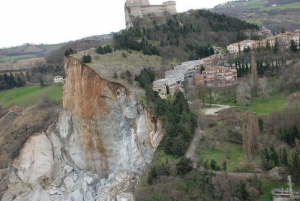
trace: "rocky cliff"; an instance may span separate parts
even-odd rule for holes
[[[117,83],[113,83],[101,78],[96,72],[78,60],[71,57],[66,57],[65,62],[66,81],[64,85],[63,109],[56,123],[51,126],[46,133],[37,133],[29,137],[20,151],[19,155],[12,161],[7,178],[8,189],[3,196],[2,200],[112,200],[117,199],[132,200],[131,192],[138,180],[138,176],[144,169],[147,164],[151,162],[153,154],[162,137],[161,125],[159,121],[151,116],[125,87]]]

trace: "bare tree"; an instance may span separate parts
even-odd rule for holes
[[[270,93],[272,89],[269,87],[268,82],[266,77],[262,78],[261,77],[258,81],[258,87],[259,91],[258,93],[260,97],[264,100],[269,98],[269,93]]]
[[[256,87],[257,81],[257,66],[256,59],[254,51],[252,51],[251,54],[251,75],[253,75],[254,82],[254,86],[250,86],[252,87]]]
[[[251,88],[252,87],[254,86],[254,77],[251,73],[248,77],[248,82]]]
[[[237,103],[242,106],[244,107],[245,106],[249,104],[251,99],[251,89],[249,85],[247,83],[243,82],[239,84],[237,88]]]
[[[258,120],[257,115],[256,117],[250,109],[246,114],[245,116],[242,130],[243,146],[245,153],[246,156],[248,160],[253,158],[257,152],[258,146],[258,140],[260,131],[259,130]]]

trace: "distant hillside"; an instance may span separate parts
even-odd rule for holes
[[[90,49],[90,48],[103,43],[104,42],[111,39],[113,34],[113,33],[109,34],[93,36],[92,36],[69,42],[57,44],[51,44],[47,45],[43,44],[35,45],[37,44],[24,44],[19,46],[8,48],[6,48],[0,49],[0,63],[5,62],[13,62],[19,60],[23,60],[28,59],[45,57],[50,59],[52,61],[61,61],[61,59],[53,59],[54,55],[56,55],[57,51],[60,51],[61,47],[65,52],[65,49],[71,47],[79,51]],[[63,58],[63,53],[62,56]]]
[[[214,12],[227,14],[233,16],[251,23],[255,23],[261,26],[265,26],[275,32],[277,32],[283,28],[287,30],[294,30],[300,27],[300,14],[299,16],[300,8],[300,4],[299,0],[250,0],[246,1],[233,1],[221,4],[212,9]]]
[[[205,10],[192,10],[187,13],[182,13],[174,15],[170,15],[162,17],[158,17],[150,15],[143,18],[138,18],[133,21],[133,27],[118,34],[115,34],[113,42],[115,49],[129,49],[141,51],[145,54],[151,55],[152,54],[161,56],[165,60],[171,60],[174,58],[184,61],[189,59],[191,60],[209,56],[214,53],[211,46],[220,46],[225,48],[230,43],[245,39],[243,33],[244,31],[253,32],[258,29],[258,26],[254,24],[248,23],[226,15],[222,15]]]

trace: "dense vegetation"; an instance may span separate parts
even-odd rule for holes
[[[258,29],[257,25],[251,24],[226,15],[221,15],[205,10],[195,10],[188,13],[177,14],[167,17],[166,21],[161,17],[150,16],[146,19],[136,19],[133,23],[135,27],[114,35],[113,45],[115,49],[129,49],[141,51],[145,54],[152,55],[150,54],[160,55],[165,59],[177,58],[183,60],[196,59],[208,56],[214,53],[212,50],[211,45],[218,45],[224,47],[230,43],[240,40],[242,35],[241,32],[247,30],[254,30]]]
[[[15,73],[8,73],[0,74],[0,90],[4,90],[9,89],[16,87],[20,87],[24,86],[28,83],[26,82],[33,83],[39,83],[41,80],[47,82],[53,82],[53,76],[60,75],[64,77],[65,76],[64,69],[62,66],[43,65],[41,66],[33,67],[25,72]]]
[[[152,91],[152,83],[155,77],[155,72],[149,68],[146,68],[141,71],[140,75],[135,78],[135,80],[139,81],[141,87],[145,88],[145,91],[148,103],[153,106],[151,108],[158,118],[159,117],[164,120],[165,126],[165,133],[164,138],[161,144],[164,148],[165,153],[179,157],[184,155],[192,139],[194,134],[197,127],[197,117],[190,109],[186,99],[183,93],[179,91],[175,94],[175,98],[173,101],[169,100],[165,100],[161,99],[157,92]]]
[[[26,79],[25,75],[21,72],[14,75],[11,73],[8,74],[6,73],[0,75],[0,90],[9,89],[16,87],[21,87],[25,85],[26,83]]]

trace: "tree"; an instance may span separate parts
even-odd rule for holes
[[[205,69],[203,65],[201,65],[200,72],[201,75],[202,73]]]
[[[96,48],[96,53],[101,54],[105,54],[105,52],[102,46],[100,46]]]
[[[84,55],[82,58],[83,63],[91,63],[92,59],[90,55]]]
[[[213,92],[211,87],[209,87],[207,88],[209,101],[210,107],[212,105],[213,97]]]
[[[182,157],[178,163],[176,164],[177,172],[180,175],[184,175],[189,172],[193,169],[193,164],[191,159],[190,158]]]
[[[258,95],[264,100],[269,98],[269,94],[271,90],[271,89],[268,85],[267,79],[265,76],[264,78],[260,78],[258,81],[258,88],[259,90]]]
[[[279,43],[277,38],[276,37],[275,42],[273,49],[273,52],[276,53],[278,52]]]
[[[166,85],[166,90],[167,94],[170,94],[170,90],[168,85]]]
[[[297,43],[293,40],[291,40],[290,50],[293,52],[297,52],[298,50]]]
[[[258,118],[258,122],[260,131],[262,132],[263,130],[264,123],[262,118]]]
[[[258,147],[259,133],[260,135],[258,121],[257,117],[253,114],[253,112],[249,110],[248,112],[247,110],[245,117],[244,116],[244,121],[242,129],[242,134],[243,146],[245,153],[246,156],[248,160],[253,158],[256,155]]]
[[[205,96],[206,93],[204,88],[202,88],[198,94],[200,100],[201,100],[204,108],[205,105],[205,100],[206,94]]]
[[[277,153],[274,147],[274,145],[271,145],[270,148],[270,157],[271,161],[273,161],[275,166],[278,166],[279,164],[279,158]]]
[[[118,79],[118,74],[115,72],[114,71],[113,77],[114,79]]]
[[[216,171],[220,168],[217,166],[217,162],[213,159],[212,158],[210,165],[211,169],[215,171]]]
[[[227,164],[225,160],[223,163],[223,170],[226,171],[227,169]]]
[[[40,78],[40,87],[45,87],[46,85],[44,83],[42,78]]]
[[[300,182],[300,150],[298,149],[293,153],[292,158],[292,168],[291,168],[293,173],[293,177],[296,182]]]
[[[267,40],[266,45],[266,50],[271,50],[271,46],[269,40]]]
[[[250,195],[248,191],[247,190],[246,184],[242,181],[238,184],[237,188],[238,186],[237,192],[238,190],[237,194],[238,192],[238,198],[239,196],[240,200],[246,201],[250,199]]]
[[[288,155],[286,149],[287,148],[283,148],[282,157],[282,164],[286,166],[288,166]]]
[[[251,92],[250,94],[251,90],[250,87],[247,83],[243,82],[242,82],[238,85],[236,95],[237,93],[237,103],[243,107],[249,104],[251,99]]]
[[[249,86],[252,88],[252,87],[256,87],[257,85],[257,64],[254,51],[252,51],[251,56],[251,74],[253,77],[253,85]]]

